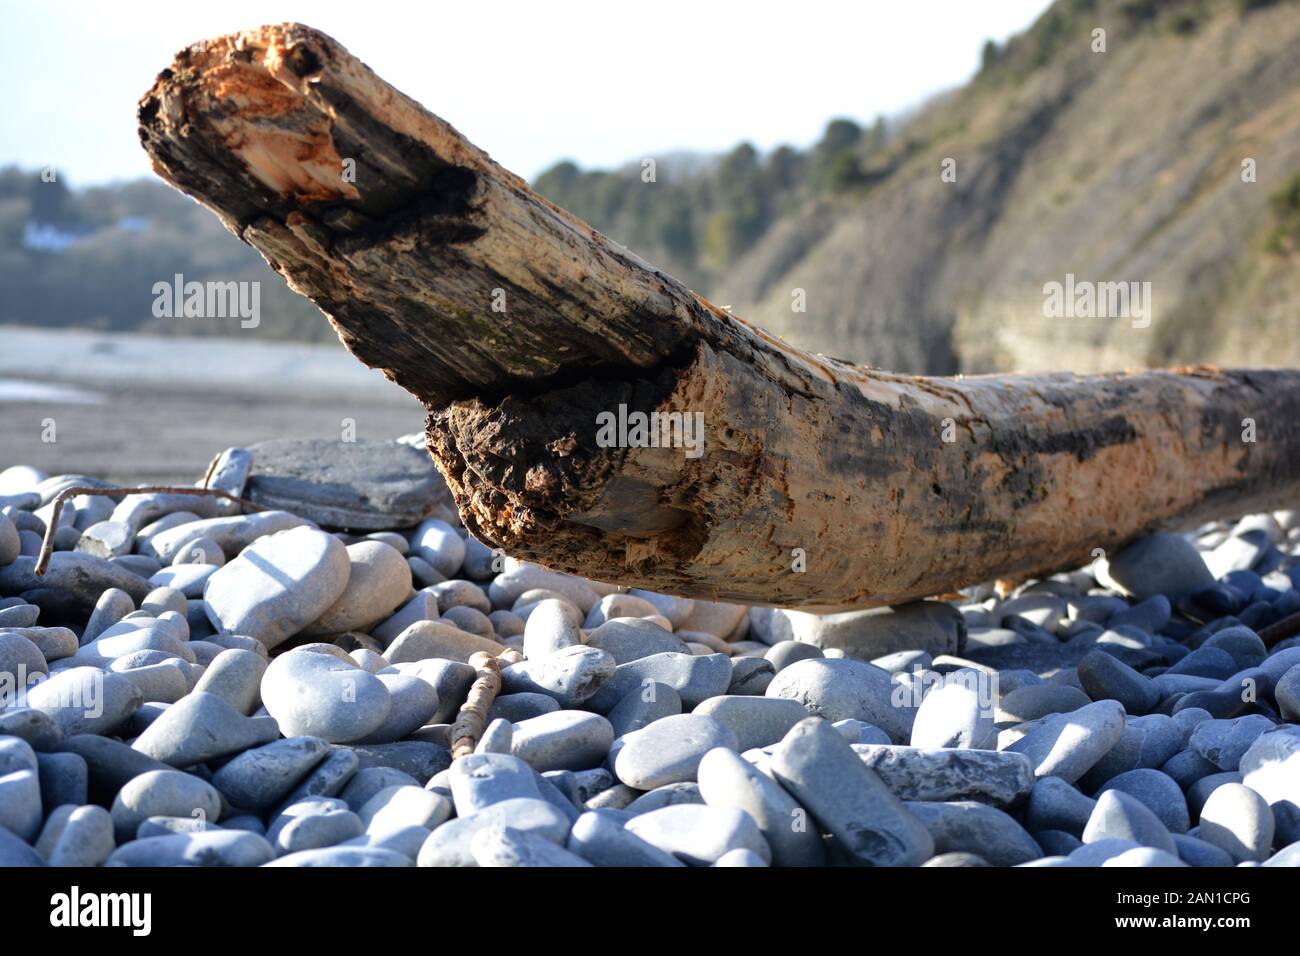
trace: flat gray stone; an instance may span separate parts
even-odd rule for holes
[[[388,645],[383,654],[384,658],[393,664],[435,660],[447,660],[465,664],[473,654],[481,652],[497,656],[505,649],[504,645],[492,639],[465,631],[446,621],[418,621],[407,627]]]
[[[1127,714],[1136,716],[1148,713],[1156,707],[1160,700],[1160,694],[1150,680],[1112,655],[1103,651],[1092,651],[1078,663],[1078,679],[1084,690],[1092,700],[1110,699],[1119,701],[1124,707]]]
[[[46,659],[34,642],[18,633],[0,632],[0,680],[3,680],[6,695],[10,695],[26,687],[33,678],[47,675],[49,670]]]
[[[380,725],[362,740],[366,743],[389,743],[405,739],[427,724],[439,710],[439,701],[435,687],[427,681],[413,675],[381,673],[376,676],[389,692],[390,708],[388,715]]]
[[[365,828],[359,816],[351,811],[344,802],[335,798],[312,798],[286,806],[270,824],[266,837],[279,855],[333,846],[363,834]]]
[[[402,771],[387,767],[369,767],[357,771],[338,795],[355,812],[359,813],[369,799],[381,791],[393,787],[421,785],[414,777]]]
[[[629,691],[607,715],[616,736],[621,737],[640,730],[662,718],[682,713],[682,700],[674,688],[662,683],[648,680],[641,685]]]
[[[910,735],[910,742],[913,747],[934,748],[984,749],[994,746],[996,739],[993,684],[987,677],[974,669],[963,669],[944,676],[942,683],[928,691],[916,712]]]
[[[0,736],[10,736],[20,738],[25,741],[36,751],[51,751],[58,747],[62,737],[59,727],[47,713],[27,707],[0,711]]]
[[[1058,684],[1024,685],[1003,695],[999,702],[996,716],[998,721],[1028,722],[1053,714],[1074,712],[1092,702],[1088,695],[1076,687]]]
[[[451,577],[458,572],[463,563],[466,551],[464,540],[450,524],[437,518],[428,518],[420,523],[411,536],[411,549],[414,555],[422,559],[445,577]]]
[[[1188,742],[1190,748],[1223,771],[1237,770],[1243,756],[1258,737],[1274,729],[1275,724],[1263,715],[1253,714],[1231,719],[1209,720],[1199,723],[1193,731]]]
[[[115,588],[126,593],[136,602],[142,601],[150,589],[147,580],[122,568],[108,559],[73,551],[54,551],[45,574],[38,577],[35,573],[36,558],[32,556],[20,556],[6,566],[0,566],[0,594],[19,594],[40,589],[52,589],[65,592],[73,610],[89,615],[104,590]]]
[[[588,582],[574,576],[552,571],[535,564],[527,562],[507,561],[503,570],[494,577],[489,588],[489,594],[494,608],[510,609],[518,598],[526,592],[537,589],[548,590],[573,602],[584,615],[599,601],[600,597]]]
[[[448,768],[451,762],[449,746],[430,741],[411,739],[396,742],[375,744],[363,743],[350,744],[350,750],[358,756],[359,768],[380,766],[398,769],[413,777],[419,785],[424,785],[436,774]]]
[[[1112,582],[1126,593],[1141,601],[1160,593],[1174,602],[1216,583],[1203,558],[1192,542],[1181,534],[1159,533],[1138,540],[1126,546],[1104,562],[1099,562],[1099,578],[1103,584]]]
[[[285,805],[313,796],[333,796],[340,793],[360,767],[360,759],[354,750],[341,746],[333,748],[329,754],[309,772],[284,801]]]
[[[0,826],[29,842],[35,839],[41,828],[43,813],[39,771],[35,754],[25,741],[9,738],[0,740]]]
[[[42,807],[49,809],[68,804],[79,806],[89,802],[89,768],[83,757],[73,753],[52,753],[36,752],[40,782]]]
[[[1270,804],[1287,801],[1300,805],[1300,728],[1289,726],[1258,736],[1240,759],[1241,782],[1258,793]]]
[[[903,605],[855,611],[821,614],[792,610],[773,611],[763,640],[770,645],[789,638],[821,648],[842,650],[845,656],[867,661],[895,652],[921,650],[933,655],[962,653],[966,636],[965,620],[955,608],[943,602],[919,601]]]
[[[1112,789],[1121,790],[1138,800],[1156,815],[1172,835],[1185,834],[1190,826],[1187,801],[1182,790],[1176,781],[1167,774],[1152,768],[1138,768],[1118,775],[1106,783],[1101,792]]]
[[[6,829],[0,827],[0,867],[8,868],[29,867],[40,867],[45,865],[45,861],[30,845]]]
[[[852,748],[866,766],[873,770],[893,793],[904,801],[975,801],[1001,807],[1008,807],[1018,803],[1028,795],[1035,785],[1033,766],[1028,757],[1021,754],[988,750],[941,749],[853,744]]]
[[[639,815],[668,806],[683,804],[704,804],[704,798],[697,782],[678,782],[665,785],[648,792],[627,788],[635,797],[625,805],[626,811],[633,815]]]
[[[80,734],[105,734],[121,727],[144,703],[143,695],[137,686],[121,675],[86,666],[63,670],[28,688],[25,701],[28,708],[42,712],[52,719],[64,737]]]
[[[211,540],[220,546],[227,559],[232,559],[258,539],[287,530],[311,526],[308,520],[285,511],[270,510],[250,514],[208,518],[182,524],[157,533],[137,546],[142,555],[154,558],[163,564],[170,564],[173,558],[195,541],[201,539]]]
[[[763,696],[775,675],[776,671],[772,663],[762,658],[735,656],[731,657],[732,677],[725,693],[732,695]]]
[[[498,695],[494,700],[488,714],[489,721],[504,719],[517,723],[530,718],[561,709],[558,701],[548,695],[530,692],[519,693]]]
[[[1109,780],[1123,772],[1144,767],[1160,767],[1180,750],[1183,738],[1182,728],[1169,716],[1159,713],[1126,718],[1118,742],[1081,778],[1081,784],[1087,791],[1096,792]]]
[[[539,601],[529,614],[524,626],[522,650],[527,658],[534,659],[545,657],[560,650],[581,644],[580,612],[568,601],[556,598]]]
[[[1227,852],[1214,845],[1200,839],[1177,833],[1173,835],[1179,857],[1191,867],[1235,867],[1235,861]]]
[[[52,810],[34,847],[48,865],[61,867],[98,866],[104,863],[115,849],[114,824],[108,811],[96,805],[59,805]]]
[[[326,868],[356,867],[373,868],[409,867],[413,864],[408,855],[382,846],[350,846],[340,845],[304,850],[284,855],[264,865],[269,867]]]
[[[425,451],[400,442],[365,440],[344,442],[327,439],[276,439],[251,445],[252,465],[248,475],[246,497],[262,506],[294,512],[325,527],[362,531],[410,527],[433,512],[447,497],[446,485]]]
[[[193,688],[195,692],[210,693],[224,700],[240,713],[247,715],[252,714],[261,703],[260,684],[268,665],[267,660],[254,652],[234,648],[222,650],[212,659]]]

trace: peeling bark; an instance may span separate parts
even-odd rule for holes
[[[331,38],[291,23],[208,40],[183,50],[140,103],[140,136],[160,176],[200,200],[327,315],[346,347],[426,403],[430,451],[449,481],[467,528],[486,542],[557,569],[679,594],[734,601],[832,608],[894,603],[1002,575],[1018,576],[1078,565],[1148,530],[1287,504],[1300,497],[1300,372],[1199,368],[1081,377],[1068,374],[925,378],[860,368],[797,350],[713,305],[538,195],[443,122],[379,79]],[[631,411],[704,413],[705,453],[692,459],[680,448],[600,447],[596,417],[623,404]],[[1258,441],[1243,441],[1243,419],[1255,421]]]

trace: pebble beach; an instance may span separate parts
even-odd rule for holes
[[[225,449],[207,475],[208,485],[259,505],[249,514],[228,499],[196,494],[75,495],[55,518],[52,504],[64,488],[105,484],[95,476],[52,474],[22,464],[0,471],[0,858],[5,866],[646,866],[650,867],[1300,866],[1300,638],[1262,639],[1300,607],[1300,511],[1252,515],[1185,534],[1158,533],[1079,570],[995,590],[992,583],[966,589],[959,599],[825,615],[693,600],[569,576],[499,554],[467,534],[417,435],[398,441],[281,440]],[[474,752],[452,761],[451,727],[476,678],[472,654],[512,652]],[[57,519],[48,572],[34,573],[43,537]]]

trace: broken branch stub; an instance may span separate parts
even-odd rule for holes
[[[1068,374],[925,378],[858,368],[795,349],[719,309],[551,203],[318,31],[290,23],[202,41],[180,53],[139,104],[140,135],[159,175],[213,209],[231,231],[258,249],[293,288],[317,302],[352,353],[419,397],[428,409],[428,447],[447,478],[467,527],[481,540],[557,569],[679,594],[735,601],[830,608],[895,603],[1003,575],[1024,575],[1077,565],[1155,527],[1289,504],[1300,494],[1300,371],[1197,368],[1082,377]],[[611,417],[625,424],[636,412],[704,418],[704,448],[644,447],[644,435],[600,428]]]

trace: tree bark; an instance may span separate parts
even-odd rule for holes
[[[213,209],[231,231],[259,250],[294,289],[316,301],[352,353],[420,398],[428,409],[428,447],[452,487],[465,525],[481,540],[557,569],[678,594],[755,603],[832,608],[898,603],[1002,575],[1022,575],[1075,566],[1146,531],[1300,501],[1300,371],[1196,368],[1083,377],[1067,374],[926,378],[860,368],[798,350],[716,307],[545,199],[318,31],[290,23],[199,42],[180,53],[139,104],[140,137],[160,176]],[[604,447],[597,416],[630,412],[704,414],[704,454],[691,458],[682,447]]]

